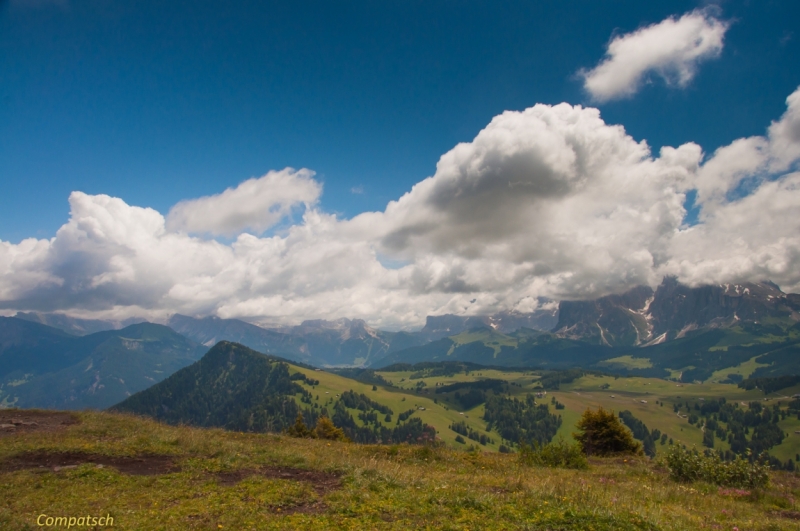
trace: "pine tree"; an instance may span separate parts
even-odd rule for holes
[[[587,408],[576,427],[582,432],[572,435],[581,445],[585,454],[603,456],[619,454],[642,454],[641,445],[635,441],[630,432],[619,420],[613,411],[608,411],[601,407],[596,411]]]
[[[302,413],[298,413],[296,420],[294,425],[290,427],[286,430],[286,434],[293,437],[302,438],[314,438],[316,437],[315,433],[308,429],[304,421]]]
[[[325,416],[322,416],[318,418],[316,426],[313,432],[316,437],[321,439],[342,441],[343,442],[350,442],[342,429],[335,426],[331,419]]]

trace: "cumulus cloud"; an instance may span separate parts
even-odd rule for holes
[[[649,73],[653,72],[661,77],[670,85],[684,87],[694,78],[699,62],[719,56],[722,50],[724,36],[728,28],[728,23],[718,20],[707,10],[695,10],[678,18],[670,17],[659,23],[642,28],[630,33],[614,37],[608,45],[605,58],[592,70],[578,72],[584,79],[584,88],[597,101],[606,101],[631,96],[637,92]]]
[[[286,216],[294,206],[302,204],[307,207],[317,202],[323,187],[313,179],[314,172],[304,169],[297,171],[287,168],[281,171],[272,171],[261,177],[250,179],[233,188],[229,188],[220,194],[180,202],[171,209],[167,217],[167,228],[174,231],[178,230],[193,233],[205,233],[231,236],[246,230],[261,233]]]
[[[773,280],[786,289],[796,291],[800,289],[800,173],[792,171],[800,160],[800,88],[786,98],[787,110],[781,118],[770,125],[766,136],[756,136],[738,140],[717,150],[701,168],[694,183],[701,208],[698,225],[678,232],[670,245],[670,261],[661,269],[668,274],[673,274],[690,284],[766,279]]]
[[[416,185],[411,192],[388,206],[384,214],[369,217],[369,223],[386,227],[381,242],[384,251],[415,260],[422,256],[450,257],[449,276],[437,275],[421,285],[420,289],[476,291],[495,284],[546,279],[552,297],[590,296],[631,283],[652,283],[654,267],[664,261],[664,244],[684,219],[683,193],[701,159],[701,149],[693,144],[664,149],[659,158],[653,158],[647,145],[626,135],[622,127],[605,125],[597,110],[563,104],[555,106],[538,105],[522,112],[507,112],[495,118],[472,142],[461,144],[440,158],[435,175]]]
[[[732,199],[729,195],[744,186],[744,195],[755,188],[766,179],[787,171],[800,159],[800,90],[796,90],[786,99],[787,109],[781,118],[770,125],[766,136],[757,136],[739,139],[718,149],[709,160],[704,163],[697,176],[695,184],[699,201],[706,204],[707,212],[712,205]]]
[[[770,139],[771,155],[770,171],[783,171],[795,164],[800,157],[800,90],[797,90],[786,99],[787,110],[779,121],[773,123],[769,128],[768,134]]]
[[[773,181],[765,181],[751,194],[738,200],[706,206],[701,216],[701,224],[678,233],[671,244],[670,253],[673,257],[663,269],[665,273],[677,275],[683,281],[692,285],[711,283],[770,279],[788,290],[797,291],[800,286],[798,271],[800,264],[800,173],[791,173]]]
[[[359,317],[384,328],[411,328],[422,325],[427,314],[477,314],[508,310],[532,311],[542,299],[574,299],[594,297],[644,284],[655,285],[668,273],[689,284],[771,279],[790,290],[800,290],[800,141],[797,132],[800,89],[787,98],[787,111],[760,136],[739,139],[705,159],[701,147],[690,143],[653,154],[645,141],[634,140],[621,126],[606,125],[596,109],[567,105],[543,105],[499,115],[470,142],[459,144],[440,158],[434,174],[382,210],[344,219],[322,211],[317,202],[321,188],[308,170],[273,172],[215,196],[178,204],[166,218],[156,211],[126,204],[122,199],[74,192],[70,197],[70,218],[53,239],[0,242],[0,310],[66,311],[80,317],[164,318],[173,313],[253,318],[289,323],[311,318]],[[274,236],[257,234],[299,203],[305,204],[301,219]],[[697,191],[698,225],[684,226],[686,192]],[[224,244],[206,235],[250,229]],[[276,190],[276,183],[288,183],[289,192]]]

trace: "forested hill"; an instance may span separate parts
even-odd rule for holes
[[[240,431],[281,431],[292,423],[300,410],[296,402],[288,397],[298,394],[309,394],[300,385],[291,379],[288,364],[259,353],[239,344],[223,341],[212,347],[201,360],[177,372],[163,381],[130,397],[111,409],[146,415],[173,424],[182,423],[207,427],[220,427]]]
[[[237,431],[260,432],[281,432],[294,423],[299,412],[311,427],[320,416],[327,416],[354,441],[363,443],[394,442],[425,442],[435,438],[436,429],[422,422],[418,417],[411,418],[412,410],[398,415],[389,407],[345,387],[333,397],[314,397],[310,391],[319,386],[319,381],[306,375],[295,366],[282,359],[259,353],[240,344],[223,341],[211,348],[201,360],[177,372],[162,382],[132,396],[110,409],[145,415],[173,424],[187,424],[206,427],[220,427]],[[334,376],[344,387],[356,382]]]

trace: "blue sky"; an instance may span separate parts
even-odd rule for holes
[[[262,2],[55,0],[0,1],[0,164],[3,192],[0,196],[0,239],[16,242],[26,237],[52,237],[68,215],[67,195],[74,190],[122,197],[130,204],[152,207],[164,213],[179,200],[216,193],[247,178],[288,166],[313,168],[324,187],[323,208],[349,217],[366,210],[379,210],[433,172],[438,158],[457,143],[470,140],[497,114],[542,103],[592,104],[575,72],[598,63],[610,37],[699,7],[696,2],[535,2]],[[720,18],[732,21],[721,57],[706,63],[685,90],[672,90],[656,80],[633,98],[598,105],[606,122],[622,124],[633,137],[657,147],[695,141],[708,152],[739,137],[758,134],[783,111],[785,98],[800,82],[800,6],[795,2],[729,2],[719,4]]]
[[[797,164],[793,96],[800,82],[800,5],[796,1],[646,2],[430,2],[261,2],[61,0],[0,0],[0,311],[37,310],[122,318],[137,314],[157,318],[174,311],[273,320],[359,316],[390,327],[415,326],[428,314],[534,309],[538,297],[581,298],[617,291],[672,274],[689,283],[770,278],[788,287],[800,286],[792,225],[772,225],[800,213],[800,203],[764,208],[790,197]],[[708,243],[725,241],[740,223],[750,227],[760,207],[767,237],[755,233],[743,238],[734,256]],[[195,261],[178,267],[158,261],[176,250]],[[524,200],[503,191],[519,184],[538,191]],[[593,200],[583,196],[585,182],[594,183]],[[586,165],[562,173],[568,159]],[[643,140],[652,148],[649,155],[636,146]]]

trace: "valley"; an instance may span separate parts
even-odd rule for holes
[[[129,325],[45,314],[20,314],[19,318],[0,318],[0,407],[33,407],[63,409],[107,408],[147,415],[165,422],[252,432],[284,431],[300,412],[310,427],[322,416],[329,417],[355,441],[366,443],[426,442],[435,437],[453,449],[516,452],[522,444],[545,444],[553,440],[570,440],[578,418],[588,408],[601,407],[626,414],[630,427],[647,446],[649,454],[658,455],[671,443],[741,453],[745,446],[765,447],[783,468],[800,452],[796,415],[788,397],[800,390],[794,387],[767,394],[737,386],[742,380],[800,374],[800,328],[796,297],[769,283],[689,288],[667,278],[655,291],[645,287],[591,301],[561,302],[557,309],[524,314],[504,312],[491,316],[429,316],[423,329],[415,332],[387,332],[371,328],[362,320],[307,321],[295,326],[265,328],[239,320],[172,315],[167,326],[148,323]],[[768,426],[721,421],[712,414],[693,418],[694,408],[717,402],[736,404],[744,413],[762,402],[774,407],[778,418]],[[550,331],[527,326],[551,326]],[[705,432],[708,424],[716,436]]]

